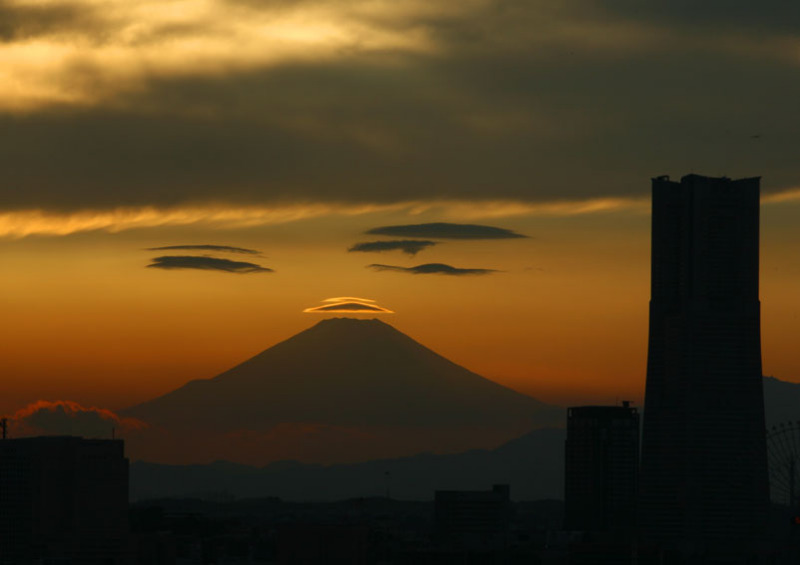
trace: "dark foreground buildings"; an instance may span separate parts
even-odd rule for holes
[[[594,406],[572,407],[568,409],[567,436],[565,447],[565,530],[601,533],[604,539],[611,537],[623,538],[634,532],[639,454],[639,416],[637,410],[624,401],[623,406]]]
[[[124,457],[122,440],[103,440],[74,437],[36,437],[0,440],[0,564],[21,565],[47,563],[63,565],[116,565],[128,562],[129,550],[128,527],[128,460]]]
[[[687,175],[678,183],[661,176],[652,181],[652,264],[649,341],[642,450],[639,519],[643,538],[679,556],[694,556],[702,562],[742,559],[751,554],[763,527],[769,500],[761,364],[759,282],[759,178],[736,180]]]
[[[468,541],[474,544],[497,548],[506,545],[511,513],[510,486],[503,484],[497,484],[489,491],[459,491],[441,490],[435,492],[435,520],[437,535],[443,541]]]

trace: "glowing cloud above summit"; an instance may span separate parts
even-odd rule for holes
[[[358,314],[362,313],[375,314],[391,314],[395,312],[377,305],[375,300],[355,297],[335,297],[322,300],[323,304],[319,306],[307,308],[302,311],[305,313],[341,313]]]

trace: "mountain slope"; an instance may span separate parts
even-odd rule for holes
[[[768,430],[778,424],[800,421],[800,384],[781,380],[773,377],[764,377],[764,396],[766,423]]]
[[[325,320],[210,380],[195,380],[165,395],[127,410],[126,414],[169,429],[264,430],[283,423],[309,423],[362,428],[366,426],[431,428],[444,427],[512,427],[521,430],[550,425],[563,425],[563,410],[545,404],[488,380],[451,362],[381,321],[338,318]]]

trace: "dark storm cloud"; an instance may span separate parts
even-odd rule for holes
[[[7,42],[21,40],[27,40],[41,36],[55,34],[67,34],[73,32],[83,32],[102,28],[104,20],[96,10],[88,6],[77,3],[22,5],[17,5],[0,0],[0,42]]]
[[[185,256],[163,256],[152,259],[153,263],[146,266],[152,268],[169,270],[176,269],[190,269],[220,271],[240,274],[263,273],[271,273],[273,270],[253,263],[234,261],[219,258],[209,257]]]
[[[55,36],[77,38],[95,45],[109,45],[120,40],[116,35],[127,26],[123,15],[112,17],[108,11],[85,2],[75,1],[32,4],[15,4],[0,0],[0,43],[37,39]],[[144,44],[186,36],[195,36],[207,30],[199,24],[172,23],[152,26],[138,31],[127,40],[134,44]]]
[[[237,247],[218,245],[204,244],[206,245],[177,245],[147,248],[148,251],[177,250],[211,251],[218,252],[224,252],[240,254],[259,255],[259,251],[250,249]]]
[[[660,0],[645,2],[634,0],[605,0],[602,5],[605,11],[634,19],[656,22],[660,24],[686,28],[701,27],[707,32],[724,27],[745,28],[749,31],[772,31],[797,32],[800,28],[800,4],[781,0],[766,0],[762,2],[755,2],[751,0],[708,0],[700,3],[690,0]]]
[[[751,32],[745,24],[732,38],[700,33],[696,21],[712,17],[707,7],[692,4],[701,15],[694,19],[686,3],[618,1],[609,3],[591,2],[542,14],[543,3],[498,2],[476,12],[466,8],[428,17],[384,18],[371,24],[428,33],[439,44],[431,50],[409,54],[398,48],[371,53],[343,50],[335,60],[278,63],[264,68],[224,65],[205,75],[154,73],[132,89],[81,108],[58,106],[16,114],[0,111],[0,199],[3,209],[71,210],[195,203],[260,204],[289,201],[384,202],[437,199],[537,201],[647,195],[650,176],[690,172],[737,177],[764,174],[766,189],[800,185],[794,122],[785,118],[795,114],[800,87],[796,64],[786,49],[771,48],[762,26],[795,26],[797,8],[788,3],[760,5],[753,18],[764,24]],[[93,93],[108,80],[102,72],[84,69],[72,79]],[[715,0],[722,21],[747,23],[745,2],[738,0],[727,11]],[[569,31],[574,23],[580,33],[559,37],[561,23]],[[10,38],[23,26],[3,27],[0,13],[0,26]],[[667,30],[650,42],[651,25]],[[605,27],[621,22],[632,25],[613,32]],[[694,41],[682,41],[684,32],[697,32]],[[753,133],[763,134],[754,148]],[[256,8],[263,3],[243,0]]]
[[[484,225],[445,223],[428,223],[424,224],[385,226],[371,229],[365,233],[375,235],[423,237],[446,239],[470,239],[474,240],[491,239],[511,239],[528,237],[507,229]]]
[[[379,252],[399,250],[412,256],[425,249],[438,244],[436,242],[427,240],[398,240],[396,241],[383,241],[363,242],[355,244],[348,249],[349,252]]]
[[[406,267],[378,264],[372,264],[367,267],[379,271],[391,271],[402,272],[416,275],[425,274],[432,274],[456,276],[484,275],[499,272],[493,269],[457,268],[446,264],[434,263],[420,265],[413,267]]]
[[[628,62],[626,69],[612,62],[548,69],[548,86],[537,86],[536,65],[521,57],[465,64],[455,61],[440,71],[484,103],[495,100],[526,115],[535,104],[549,109],[564,126],[551,133],[524,130],[483,134],[458,121],[451,108],[439,108],[410,96],[405,101],[384,90],[390,86],[402,93],[408,86],[365,70],[312,67],[233,77],[219,83],[203,79],[173,81],[156,88],[160,100],[141,103],[167,106],[144,115],[136,111],[94,109],[64,113],[50,112],[0,117],[0,164],[5,172],[0,194],[5,208],[46,207],[63,210],[151,205],[171,206],[189,202],[265,203],[288,200],[327,201],[386,202],[429,198],[478,200],[506,198],[534,201],[648,194],[650,177],[664,172],[679,174],[697,167],[697,139],[703,139],[703,173],[747,177],[768,169],[772,186],[790,186],[800,181],[790,156],[794,133],[787,120],[742,114],[741,107],[762,107],[789,112],[800,97],[800,84],[786,68],[761,62],[743,70],[752,80],[744,82],[735,67],[716,66],[717,80],[707,84],[705,64],[678,58]],[[262,105],[277,109],[274,115],[301,116],[320,127],[312,135],[287,123],[263,118]],[[368,146],[353,128],[386,135],[397,151]],[[765,133],[758,153],[746,144],[754,131]],[[396,74],[412,85],[420,79],[400,69]],[[632,73],[641,78],[621,90],[616,86],[629,80]],[[685,93],[686,82],[705,86]],[[193,107],[201,120],[182,112]],[[354,93],[373,92],[369,101]],[[775,85],[767,91],[755,85],[766,83]]]
[[[317,5],[322,4],[335,5],[336,1],[326,0],[236,0],[224,0],[224,3],[232,6],[249,8],[259,12],[265,11],[284,10],[290,10],[295,9],[300,6],[309,5]]]

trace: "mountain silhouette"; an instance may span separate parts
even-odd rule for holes
[[[380,458],[403,457],[424,452],[451,453],[477,448],[492,448],[534,429],[564,425],[564,409],[546,404],[484,378],[440,356],[389,325],[375,319],[329,318],[209,380],[195,380],[162,396],[123,411],[124,415],[145,421],[151,428],[128,442],[132,458],[173,464],[206,463],[219,459],[260,466],[283,459],[322,464],[349,463]]]
[[[333,318],[325,320],[211,379],[193,381],[167,394],[127,410],[125,414],[165,428],[221,431],[238,429],[261,430],[283,423],[315,423],[336,426],[410,426],[421,427],[480,426],[499,427],[522,424],[527,430],[548,425],[563,425],[563,410],[543,403],[477,375],[435,353],[389,325],[376,319]]]
[[[774,426],[783,423],[796,422],[800,421],[800,384],[788,381],[784,381],[767,375],[763,380],[764,389],[765,417],[768,430]]]
[[[431,500],[436,489],[480,490],[491,484],[503,483],[510,484],[513,497],[519,500],[532,500],[563,497],[563,470],[565,429],[542,429],[533,431],[491,450],[478,449],[452,454],[423,453],[401,458],[374,460],[355,464],[317,465],[282,460],[263,467],[257,467],[221,461],[203,465],[167,465],[138,461],[131,464],[131,500],[138,500],[165,497],[204,497],[214,493],[224,493],[240,498],[276,496],[286,500],[307,501],[331,500],[385,495],[387,486],[395,498],[410,500]]]

